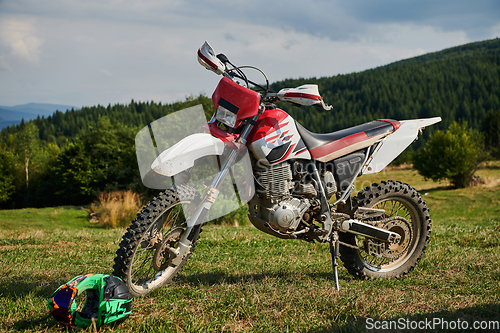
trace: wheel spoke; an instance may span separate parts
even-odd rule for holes
[[[159,260],[159,265],[169,259],[164,257],[164,253],[156,254],[159,258],[155,260],[155,251],[162,251],[163,246],[161,245],[167,238],[172,231],[182,225],[185,221],[182,205],[179,203],[158,216],[156,220],[152,222],[151,226],[144,235],[137,248],[131,267],[130,280],[136,288],[145,288],[147,284],[154,283],[158,279],[164,279],[169,275],[161,274],[152,261]],[[171,266],[164,268],[173,272],[177,270]],[[141,241],[149,245],[145,248],[141,248]]]
[[[403,207],[401,203],[397,203],[397,208],[393,215],[390,216],[397,216],[400,209]]]
[[[141,281],[147,282],[152,279],[148,279],[148,276],[150,272],[153,273],[153,277],[155,273],[154,267],[153,269],[152,264],[152,263],[153,262],[149,261],[149,265],[147,266],[151,266],[149,268],[145,269],[143,273],[139,276],[137,280],[138,282]]]
[[[131,278],[135,276],[138,273],[146,266],[148,262],[151,262],[152,256],[152,254],[148,255],[150,256],[146,256],[142,262],[136,270],[135,269],[131,275]],[[132,270],[134,266],[134,263],[132,263]],[[146,271],[147,273],[147,270]]]
[[[404,202],[397,200],[386,200],[376,204],[373,208],[382,209],[386,211],[384,218],[387,218],[399,216],[408,221],[411,226],[412,217],[412,213]],[[392,264],[401,258],[398,256],[394,256],[393,258],[383,257],[379,257],[369,254],[365,248],[365,238],[360,236],[356,236],[358,240],[357,242],[361,256],[366,263],[371,266],[379,269]],[[412,242],[411,231],[406,229],[409,234],[401,246],[405,252],[409,244]],[[384,227],[377,222],[377,219],[372,219],[373,224],[378,227]]]
[[[172,223],[170,225],[171,229],[174,228],[175,224],[175,222],[179,216],[182,210],[182,209],[179,208],[175,214],[175,216],[171,219]]]
[[[390,217],[394,216],[395,202],[393,201],[391,201],[391,213],[389,215]]]

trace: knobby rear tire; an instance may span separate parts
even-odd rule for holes
[[[413,270],[417,265],[425,251],[430,239],[431,227],[431,221],[428,208],[424,199],[413,187],[398,181],[383,181],[379,183],[375,183],[358,193],[357,197],[353,198],[353,208],[361,207],[380,208],[386,209],[386,214],[382,218],[396,216],[405,217],[411,227],[406,234],[407,245],[402,237],[401,253],[393,258],[378,258],[369,254],[364,245],[367,239],[348,233],[340,233],[340,241],[358,247],[358,249],[340,245],[340,257],[349,273],[356,277],[363,279],[376,278],[386,279],[391,278],[399,278]],[[395,232],[403,230],[395,228]]]
[[[172,280],[182,269],[195,247],[201,231],[201,226],[196,226],[192,229],[190,239],[192,243],[190,249],[178,266],[171,265],[168,260],[168,254],[160,256],[163,265],[154,267],[155,253],[161,250],[159,242],[169,236],[179,239],[180,227],[185,231],[186,226],[184,213],[187,212],[186,207],[199,200],[199,196],[195,190],[184,185],[161,193],[146,205],[132,222],[123,237],[116,254],[113,275],[121,277],[134,297],[144,296],[153,290],[164,285]],[[177,244],[174,240],[170,243],[174,248]]]

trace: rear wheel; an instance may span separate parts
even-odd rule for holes
[[[199,195],[192,188],[181,186],[173,190],[167,190],[151,201],[137,216],[123,237],[119,248],[116,253],[113,275],[121,277],[134,297],[142,296],[172,280],[179,272],[185,264],[198,240],[201,227],[197,226],[193,228],[189,237],[191,241],[190,249],[178,265],[173,265],[172,260],[176,257],[175,250],[186,229],[186,220],[191,210],[199,199]]]
[[[352,275],[362,278],[397,278],[409,273],[418,263],[425,250],[430,238],[431,221],[428,209],[425,202],[419,193],[409,185],[395,181],[384,181],[380,183],[375,183],[358,193],[357,197],[353,199],[353,208],[366,207],[384,209],[386,213],[381,217],[363,220],[363,222],[397,233],[401,236],[401,241],[395,245],[365,237],[348,233],[340,233],[340,241],[347,244],[340,246],[340,255],[345,267]]]

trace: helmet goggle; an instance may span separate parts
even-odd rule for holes
[[[77,277],[59,287],[52,295],[48,302],[50,313],[55,319],[63,324],[70,325],[74,325],[85,328],[91,325],[93,320],[97,327],[109,323],[126,319],[130,314],[132,297],[126,286],[121,279],[113,276],[100,274],[89,274]],[[86,294],[85,304],[79,313],[77,307],[75,300],[84,290]]]

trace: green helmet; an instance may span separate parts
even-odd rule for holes
[[[124,320],[131,314],[131,308],[132,296],[125,284],[121,279],[110,275],[98,274],[88,274],[76,277],[61,286],[53,293],[48,302],[50,313],[57,321],[67,325],[75,325],[82,328],[88,327],[94,321],[97,327],[110,323]],[[77,308],[75,298],[85,291],[86,297],[85,304],[82,309]]]

